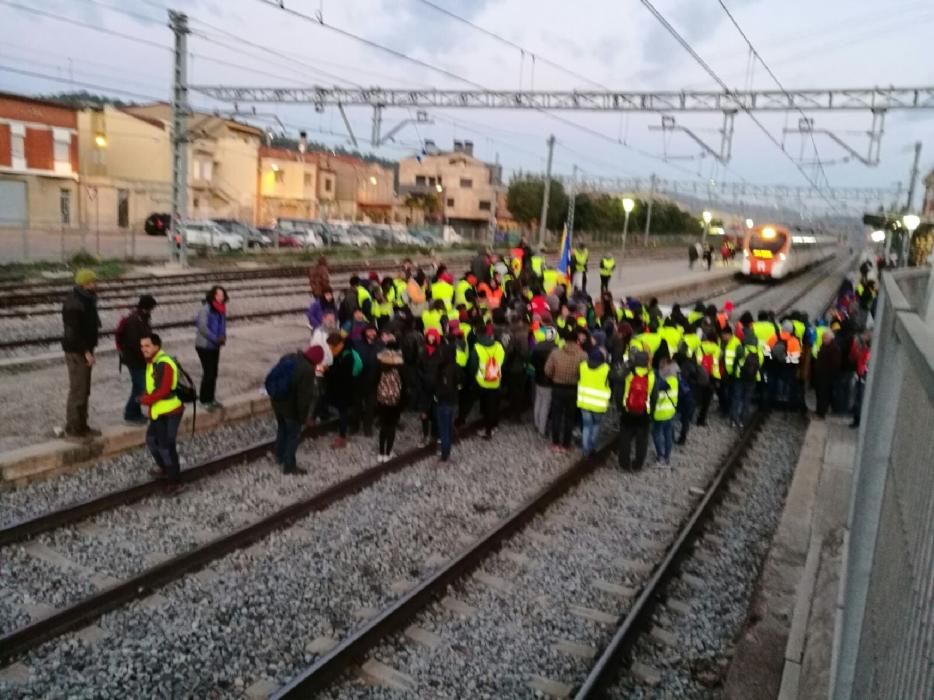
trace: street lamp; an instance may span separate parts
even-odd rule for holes
[[[712,213],[706,209],[702,214],[702,218],[704,222],[705,226],[702,239],[702,245],[706,245],[707,237],[709,235],[709,231],[710,223],[712,219]]]
[[[902,223],[907,231],[907,236],[903,236],[902,245],[902,264],[907,266],[908,262],[909,248],[911,237],[920,224],[920,217],[914,214],[905,214],[902,218]]]
[[[625,214],[622,247],[622,252],[625,253],[630,214],[634,208],[635,203],[633,199],[627,197],[622,200],[622,204]]]
[[[752,229],[754,225],[754,221],[750,218],[746,218],[745,221],[745,225],[748,231]]]
[[[886,235],[884,230],[876,230],[872,232],[870,237],[872,242],[877,243],[881,243],[885,241]]]

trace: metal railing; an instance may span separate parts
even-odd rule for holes
[[[838,601],[830,695],[833,700],[856,698],[928,699],[934,697],[934,450],[934,273],[929,269],[884,273],[878,304],[870,369],[863,405]]]

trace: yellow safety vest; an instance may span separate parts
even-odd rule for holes
[[[455,306],[466,305],[469,311],[469,306],[467,305],[466,294],[472,287],[468,281],[462,279],[457,284],[455,291]]]
[[[609,256],[604,256],[600,262],[600,272],[601,276],[611,276],[615,268],[616,264],[615,259]]]
[[[452,302],[454,295],[454,287],[450,284],[444,281],[439,280],[431,285],[431,294],[432,300],[442,300],[445,304],[446,309],[450,311],[452,307]]]
[[[605,413],[608,409],[612,393],[608,381],[610,366],[605,362],[594,369],[590,368],[586,360],[579,365],[580,376],[577,388],[577,408],[597,413]]]
[[[776,334],[775,324],[770,321],[756,321],[751,324],[751,328],[766,356],[770,356],[770,351],[767,344],[772,335]]]
[[[393,288],[394,294],[392,300],[393,305],[397,308],[404,306],[406,302],[405,297],[407,290],[407,284],[406,280],[399,278],[395,278],[393,281]]]
[[[469,353],[466,341],[456,343],[456,364],[462,368],[466,367]]]
[[[667,385],[660,388],[654,413],[653,419],[658,422],[671,420],[674,416],[677,410],[678,398],[678,378],[674,376],[667,377]]]
[[[532,271],[535,276],[539,277],[543,277],[544,267],[544,261],[542,257],[537,255],[533,255],[530,259],[530,266]]]
[[[745,353],[749,353],[752,346],[742,346],[744,349],[743,362],[735,363],[733,376],[738,379],[739,379],[742,372],[742,365],[745,360]],[[755,346],[755,351],[758,356],[759,364],[759,370],[756,375],[756,381],[761,382],[762,378],[761,375],[761,371],[764,361],[764,355],[760,346]]]
[[[642,333],[632,338],[632,343],[640,342],[644,348],[646,348],[653,356],[658,350],[662,341],[662,337],[657,333],[647,332],[649,333]]]
[[[815,329],[815,342],[811,350],[813,358],[817,359],[822,343],[822,338],[824,334],[830,328],[826,326],[817,326]]]
[[[585,268],[587,264],[589,257],[589,250],[574,250],[573,254],[575,262],[576,269],[581,270]]]
[[[156,420],[161,416],[173,412],[183,405],[175,393],[178,383],[178,366],[172,357],[160,350],[146,368],[146,392],[150,394],[156,390],[155,375],[155,368],[157,364],[163,363],[169,365],[173,371],[172,391],[168,397],[158,401],[150,406],[150,420]]]
[[[724,360],[724,365],[727,375],[731,377],[735,374],[734,370],[736,357],[739,347],[741,347],[741,342],[734,335],[723,348]]]
[[[370,293],[361,285],[357,287],[357,303],[358,307],[361,311],[363,310],[364,302],[369,300],[372,304],[372,299]]]
[[[709,341],[702,341],[700,347],[701,351],[701,355],[697,362],[701,365],[704,356],[710,355],[713,360],[711,371],[711,377],[714,379],[721,379],[720,366],[720,359],[721,351],[720,347],[717,343]]]
[[[701,345],[701,341],[696,333],[688,333],[683,336],[683,341],[687,349],[687,356],[690,358],[698,358]]]
[[[505,357],[505,351],[502,345],[498,341],[494,341],[491,346],[485,346],[478,343],[474,346],[478,359],[478,366],[476,376],[477,383],[481,388],[488,389],[495,389],[499,388],[502,377],[502,367]],[[491,358],[495,361],[499,368],[498,376],[493,379],[487,379],[486,374],[486,368]]]
[[[800,343],[803,345],[804,339],[804,335],[806,328],[805,324],[803,322],[796,320],[792,321],[794,332],[794,334]]]
[[[543,284],[546,294],[550,293],[554,290],[558,283],[558,270],[546,269],[543,274]]]
[[[426,309],[422,314],[422,320],[425,332],[426,331],[432,328],[436,329],[440,333],[442,330],[441,318],[445,315],[443,311],[434,311],[430,309]]]
[[[687,318],[688,323],[692,324],[699,320],[704,316],[703,312],[695,311],[697,310],[688,311]]]
[[[674,355],[677,351],[683,335],[683,332],[679,326],[662,326],[658,331],[658,335],[665,341],[669,349],[670,357],[674,357]]]

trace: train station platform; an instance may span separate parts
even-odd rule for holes
[[[775,535],[750,609],[747,627],[737,644],[725,686],[725,697],[736,700],[777,698],[781,700],[823,700],[828,697],[835,618],[852,477],[859,431],[849,428],[850,418],[841,416],[822,420],[812,417],[789,490],[783,515]]]

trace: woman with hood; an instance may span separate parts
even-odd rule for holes
[[[218,372],[220,348],[226,344],[226,304],[229,299],[227,292],[222,286],[214,285],[207,293],[196,317],[196,350],[202,366],[202,378],[199,395],[202,405],[208,410],[214,410],[222,407],[215,397],[216,384]]]
[[[321,326],[325,314],[332,313],[337,317],[337,307],[333,295],[332,289],[328,286],[321,289],[321,294],[316,296],[310,305],[306,314],[309,325],[312,331]]]

